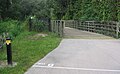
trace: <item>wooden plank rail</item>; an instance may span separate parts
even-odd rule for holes
[[[95,21],[86,21],[72,20],[65,20],[65,26],[68,27],[74,28],[85,31],[93,32],[106,35],[109,36],[117,38],[119,38],[119,35],[120,31],[119,33],[120,27],[119,29],[120,23],[118,22],[111,21],[109,22],[103,22],[99,21],[101,22]]]
[[[63,37],[63,28],[64,30],[65,21],[63,20],[51,20],[51,28],[52,32],[56,33],[57,34],[61,37]]]
[[[51,20],[51,28],[52,32],[56,33],[62,37],[63,36],[63,32],[64,26],[74,28],[81,30],[86,31],[97,33],[109,36],[117,38],[119,38],[120,30],[120,22],[109,21],[109,22],[95,21],[86,21],[72,20]]]

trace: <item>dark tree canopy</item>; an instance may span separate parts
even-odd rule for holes
[[[29,16],[34,15],[37,17],[48,17],[54,19],[71,19],[86,20],[90,20],[107,21],[119,21],[120,19],[120,0],[0,0],[0,18],[4,19],[6,18],[19,19],[23,19]]]

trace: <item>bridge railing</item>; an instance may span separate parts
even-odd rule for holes
[[[56,33],[57,34],[61,37],[63,37],[63,28],[64,30],[65,21],[63,20],[51,20],[51,28],[52,32]]]
[[[102,22],[94,21],[86,21],[72,20],[66,20],[65,22],[65,26],[68,27],[74,28],[85,31],[93,32],[106,35],[109,36],[117,38],[119,38],[120,30],[120,23],[118,22],[111,21],[109,22],[104,22],[100,21]]]

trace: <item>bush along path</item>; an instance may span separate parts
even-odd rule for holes
[[[46,33],[39,33],[39,34],[35,32],[25,32],[21,33],[19,36],[18,35],[12,43],[12,49],[13,57],[13,61],[17,63],[17,66],[13,67],[9,68],[11,67],[6,67],[2,68],[1,66],[0,70],[0,74],[24,74],[25,71],[30,67],[37,61],[42,58],[51,51],[55,48],[57,47],[61,40],[62,39],[57,36],[57,35],[50,33],[44,34]],[[0,61],[6,60],[6,49],[4,46],[4,50],[0,50]]]

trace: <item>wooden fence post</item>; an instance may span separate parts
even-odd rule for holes
[[[55,30],[56,29],[55,31],[58,35],[58,21],[57,19],[55,26],[56,26]]]
[[[87,26],[88,32],[90,32],[90,22],[89,21],[85,23],[89,24]]]
[[[116,38],[119,38],[119,22],[116,22]]]
[[[64,36],[62,34],[62,27],[63,23],[62,22],[64,21],[60,21],[60,37]]]
[[[52,30],[53,28],[53,33],[55,33],[55,20],[53,20],[53,27]]]
[[[51,21],[51,19],[49,17],[48,21],[49,25],[48,26],[50,32],[52,32],[51,26],[52,28],[51,24],[52,26]]]
[[[61,27],[61,21],[58,21],[58,35],[62,36],[61,35],[61,31],[60,33]]]
[[[66,27],[66,20],[63,20],[64,24],[63,23],[63,28]]]
[[[78,28],[79,30],[83,30],[81,28],[81,21],[79,21]]]
[[[53,20],[51,20],[51,32],[53,32]]]
[[[55,33],[57,33],[57,21],[55,19]]]

